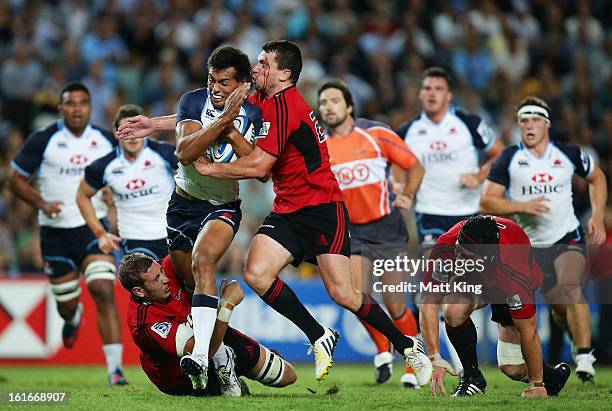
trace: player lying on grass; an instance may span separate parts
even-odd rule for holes
[[[276,353],[261,345],[228,325],[233,308],[242,301],[244,294],[238,283],[223,284],[217,318],[208,354],[215,353],[223,340],[228,352],[225,356],[229,361],[219,361],[216,354],[210,358],[214,366],[209,368],[209,373],[215,373],[217,378],[210,378],[205,389],[194,389],[189,377],[181,371],[179,363],[181,357],[193,350],[194,340],[190,310],[190,299],[180,285],[170,258],[166,257],[161,264],[141,252],[123,256],[119,271],[120,282],[131,295],[128,323],[133,339],[141,351],[140,357],[142,368],[149,378],[162,392],[172,395],[219,395],[236,396],[230,386],[240,375],[258,381],[266,386],[283,387],[295,382],[297,377],[291,364],[284,360]],[[247,386],[241,380],[242,394],[249,392]]]
[[[498,364],[501,371],[513,380],[528,382],[530,386],[523,392],[522,397],[542,397],[559,394],[570,375],[570,367],[563,362],[553,368],[543,362],[541,345],[536,322],[535,292],[542,283],[543,274],[533,255],[528,237],[518,224],[505,218],[486,216],[477,216],[459,222],[437,240],[430,258],[445,262],[425,274],[423,282],[438,287],[440,292],[433,290],[422,296],[420,316],[422,334],[434,368],[430,391],[435,397],[438,386],[442,394],[446,393],[443,381],[445,372],[455,374],[449,364],[440,357],[437,307],[442,304],[447,334],[461,361],[465,373],[452,396],[472,396],[485,391],[486,381],[478,367],[476,347],[477,339],[476,328],[469,316],[473,311],[486,306],[481,295],[453,292],[459,283],[480,284],[484,289],[488,302],[506,301],[506,304],[492,304],[492,321],[497,322],[499,327],[499,337],[497,349]],[[454,269],[449,269],[448,261],[455,262]],[[458,267],[461,260],[463,269],[459,272]]]

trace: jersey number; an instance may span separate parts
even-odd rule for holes
[[[324,130],[320,125],[313,111],[311,111],[309,115],[310,120],[313,122],[315,130],[317,134],[317,136],[319,143],[323,143],[324,142],[326,138],[324,132]]]

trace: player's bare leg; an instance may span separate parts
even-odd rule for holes
[[[215,280],[215,271],[217,263],[232,242],[234,234],[231,226],[221,220],[213,220],[206,223],[197,236],[192,253],[192,263],[191,267],[195,284],[191,311],[195,343],[192,353],[183,357],[181,361],[181,369],[193,379],[199,379],[198,388],[205,388],[207,383],[208,355],[210,342],[214,329],[217,313],[218,302]],[[227,352],[222,344],[218,349],[220,357]]]
[[[389,338],[397,350],[404,355],[407,362],[413,369],[419,385],[426,385],[431,378],[433,370],[431,363],[425,352],[423,345],[420,341],[413,337],[406,336],[401,333],[378,304],[369,294],[361,292],[354,288],[350,272],[350,262],[348,257],[338,254],[322,254],[317,256],[317,263],[320,269],[323,282],[331,298],[338,304],[354,313],[360,318]]]
[[[126,381],[123,376],[122,357],[121,323],[114,296],[114,282],[116,278],[116,269],[113,256],[94,254],[87,256],[83,262],[85,280],[89,291],[96,305],[98,330],[103,343],[103,350],[105,355],[110,385],[125,385]]]
[[[581,286],[584,282],[585,259],[583,255],[576,251],[567,251],[559,256],[554,262],[557,279],[557,288],[561,288],[564,297],[568,302],[566,309],[566,321],[574,343],[576,351],[576,372],[579,378],[583,381],[592,381],[595,375],[593,364],[596,361],[591,348],[591,321],[589,307],[583,295]]]
[[[377,349],[377,353],[374,357],[375,375],[375,379],[376,383],[381,384],[387,381],[391,378],[393,370],[393,354],[391,351],[391,346],[388,338],[365,322],[360,319],[360,321],[372,339]],[[363,276],[363,272],[371,273],[372,265],[370,259],[353,253],[350,258],[351,272],[352,274],[354,287],[358,290],[364,290],[361,283],[366,280]]]
[[[278,273],[286,266],[293,261],[293,257],[289,251],[272,238],[262,234],[257,234],[252,241],[247,258],[244,275],[245,280],[249,285],[266,303],[301,329],[306,335],[314,348],[315,356],[315,377],[319,380],[323,379],[326,375],[330,366],[332,352],[338,338],[337,333],[320,325],[299,300],[293,291],[278,277]],[[317,348],[320,341],[326,341],[325,359]],[[347,275],[347,281],[351,281],[350,276]]]

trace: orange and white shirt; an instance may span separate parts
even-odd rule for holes
[[[349,214],[351,224],[363,224],[378,220],[391,213],[391,204],[395,196],[392,192],[390,178],[390,164],[396,164],[404,169],[408,169],[419,161],[401,138],[384,124],[370,120],[358,118],[351,132],[344,136],[332,136],[326,140],[332,169],[339,183]]]

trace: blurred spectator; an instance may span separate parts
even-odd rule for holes
[[[488,86],[489,80],[495,72],[495,66],[490,53],[482,44],[479,34],[473,26],[469,25],[466,34],[465,46],[454,50],[452,56],[452,67],[459,81],[471,88],[482,91]]]

